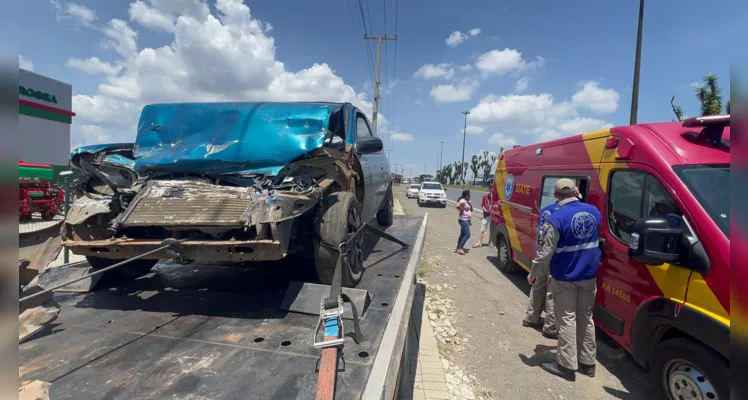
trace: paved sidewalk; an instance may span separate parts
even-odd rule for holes
[[[450,399],[445,377],[445,373],[439,353],[437,341],[429,321],[428,313],[425,309],[423,303],[425,296],[425,285],[419,283],[416,288],[416,295],[414,296],[413,309],[423,311],[414,313],[412,322],[418,339],[418,347],[414,346],[413,350],[407,355],[411,373],[408,377],[407,382],[402,385],[398,400]]]

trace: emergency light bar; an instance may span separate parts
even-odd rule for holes
[[[686,132],[684,135],[690,136],[696,138],[703,138],[715,145],[723,145],[729,148],[729,141],[722,139],[723,132],[725,127],[730,125],[730,117],[729,113],[724,115],[714,115],[694,117],[683,121],[682,127],[703,127],[700,133],[692,132]]]

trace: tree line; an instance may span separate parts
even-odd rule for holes
[[[437,171],[435,180],[443,184],[450,184],[465,183],[463,180],[464,177],[463,172],[472,172],[473,182],[477,179],[478,175],[482,170],[482,184],[488,184],[488,177],[494,166],[497,156],[487,151],[483,151],[482,154],[476,154],[471,157],[470,163],[466,162],[454,161],[453,163],[445,165]],[[502,148],[500,152],[504,150]]]

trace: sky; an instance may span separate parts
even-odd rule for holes
[[[405,176],[435,172],[441,152],[444,164],[462,159],[464,112],[468,110],[465,161],[473,155],[626,124],[629,119],[637,24],[638,0],[607,2],[588,0],[470,1],[331,0],[326,2],[237,0],[75,0],[30,0],[9,3],[0,19],[0,34],[16,41],[20,67],[72,84],[74,117],[70,147],[97,143],[134,141],[139,113],[145,104],[160,102],[224,101],[349,101],[372,116],[377,43],[363,39],[364,34],[397,36],[397,40],[382,42],[379,135],[384,139],[391,163],[404,167]],[[702,0],[647,0],[645,11],[638,122],[672,121],[671,96],[691,116],[699,113],[694,87],[710,72],[718,76],[726,99],[729,95],[729,38],[748,5],[712,0],[708,11]]]

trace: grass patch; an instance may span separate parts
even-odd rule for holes
[[[478,390],[477,395],[478,399],[492,399],[494,398],[493,393],[491,389],[483,388],[482,388]]]
[[[430,260],[426,259],[425,260],[421,260],[419,267],[418,275],[422,278],[428,273],[433,271],[434,269],[434,265]]]

